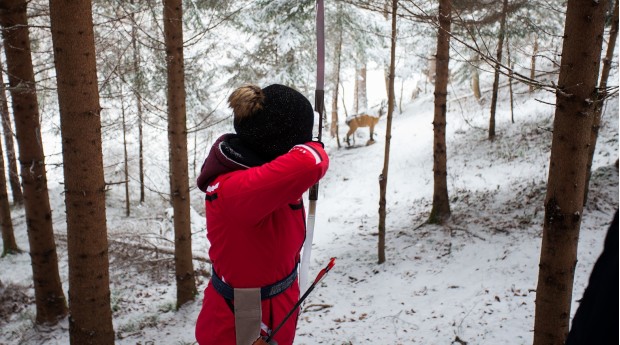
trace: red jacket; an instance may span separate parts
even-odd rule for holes
[[[226,283],[235,288],[246,288],[261,287],[275,283],[289,275],[299,260],[301,248],[305,238],[305,213],[301,196],[326,173],[329,161],[321,144],[313,142],[295,146],[287,153],[267,163],[247,168],[250,152],[233,148],[234,135],[224,135],[213,146],[203,166],[201,175],[198,180],[199,187],[206,192],[207,237],[211,244],[209,256],[217,273]],[[206,289],[202,308],[196,324],[196,337],[199,344],[235,345],[234,315],[224,298],[209,284]],[[286,291],[270,299],[262,301],[262,321],[270,330],[277,326],[299,298],[299,287],[296,280]],[[276,335],[275,339],[279,345],[293,344],[297,317],[296,311]]]

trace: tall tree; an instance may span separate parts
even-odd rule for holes
[[[499,81],[500,67],[502,60],[503,45],[504,43],[507,12],[508,2],[507,0],[503,0],[503,4],[502,9],[500,20],[500,28],[498,36],[498,40],[496,58],[496,63],[494,73],[494,77],[490,112],[489,129],[489,133],[488,137],[491,141],[495,139],[496,134],[495,129],[495,119],[499,85]]]
[[[7,61],[7,67],[14,119],[19,152],[19,158],[28,236],[33,274],[36,308],[36,323],[54,324],[67,314],[67,307],[59,275],[57,254],[53,231],[51,210],[47,185],[44,153],[41,140],[39,109],[36,91],[27,17],[27,0],[5,0],[0,3],[0,21]]]
[[[3,246],[2,257],[7,255],[21,252],[17,245],[14,234],[7,191],[4,164],[2,145],[0,141],[0,223],[2,235]]]
[[[58,98],[61,128],[68,246],[70,314],[69,327],[71,344],[114,344],[114,339],[110,302],[108,249],[106,220],[105,185],[103,170],[99,93],[97,76],[91,1],[50,0],[51,29],[58,89]]]
[[[131,207],[129,185],[129,167],[128,152],[127,148],[128,144],[127,139],[127,132],[126,113],[125,115],[126,110],[123,93],[123,88],[121,84],[120,94],[121,108],[121,117],[123,137],[123,164],[125,195],[125,214],[128,218],[131,213]]]
[[[180,307],[187,302],[193,300],[197,292],[192,258],[191,241],[187,143],[185,89],[183,50],[183,37],[182,0],[164,0],[164,31],[166,51],[167,80],[168,128],[170,177],[170,195],[174,212],[175,246],[175,265],[177,289],[177,307]]]
[[[387,217],[386,206],[386,199],[388,175],[391,134],[392,119],[395,106],[395,94],[394,90],[395,70],[396,59],[395,57],[397,34],[397,20],[398,0],[392,0],[392,26],[390,59],[388,97],[388,110],[386,128],[386,135],[384,155],[384,163],[382,172],[379,179],[380,193],[379,207],[378,244],[378,263],[380,264],[386,261],[385,254],[386,215]]]
[[[12,193],[13,201],[16,204],[23,204],[23,195],[19,179],[17,168],[17,162],[13,138],[13,131],[10,119],[9,109],[5,89],[4,75],[2,67],[2,62],[0,57],[0,110],[5,143],[8,162],[8,169],[9,181]]]
[[[569,327],[571,301],[580,225],[583,211],[583,196],[593,113],[597,96],[596,85],[598,78],[606,8],[609,2],[599,2],[568,0],[561,61],[556,98],[556,104],[547,191],[545,202],[545,213],[536,299],[534,338],[534,345],[563,344],[568,333]]]
[[[429,223],[442,223],[449,218],[451,214],[447,186],[447,174],[446,135],[447,89],[449,74],[449,61],[451,18],[451,0],[439,0],[439,27],[437,37],[436,70],[434,113],[434,118],[433,122],[434,134],[433,156],[434,160],[433,168],[434,174],[434,181],[433,204],[429,219]]]
[[[136,102],[136,106],[138,121],[138,134],[139,156],[139,172],[140,194],[140,203],[144,203],[145,199],[144,160],[143,129],[143,115],[144,115],[142,103],[142,74],[140,68],[140,53],[138,47],[138,24],[136,21],[136,16],[134,11],[131,12],[132,26],[131,34],[132,56],[132,61],[134,73],[133,84],[133,91]],[[134,5],[135,0],[131,0],[130,4]]]
[[[589,184],[591,176],[592,165],[598,137],[604,103],[608,94],[607,85],[614,53],[618,33],[619,23],[618,0],[616,0],[612,14],[612,23],[610,31],[606,55],[603,61],[603,65],[599,85],[599,96],[595,108],[588,155],[587,172],[584,193],[584,207],[587,202],[589,189]]]

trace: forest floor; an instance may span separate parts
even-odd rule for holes
[[[432,95],[425,95],[408,104],[393,119],[387,199],[386,263],[377,264],[377,238],[379,191],[378,177],[383,167],[386,117],[382,117],[375,131],[375,144],[347,150],[338,147],[334,139],[324,139],[331,160],[330,169],[320,185],[311,274],[315,274],[332,257],[337,257],[336,266],[305,303],[299,320],[296,344],[358,344],[370,341],[385,344],[532,344],[535,300],[554,109],[555,95],[541,91],[533,95],[517,94],[513,124],[507,95],[501,94],[497,117],[498,138],[492,142],[487,140],[488,106],[465,98],[449,104],[447,138],[449,192],[452,217],[445,226],[425,225],[431,209],[433,186],[432,161]],[[208,282],[210,266],[207,262],[209,244],[205,237],[202,197],[198,190],[192,190],[192,217],[193,247],[199,294],[194,301],[175,311],[175,287],[173,259],[169,252],[173,242],[171,210],[162,198],[150,198],[145,204],[132,208],[131,216],[126,218],[122,193],[111,189],[107,199],[107,221],[110,244],[111,301],[117,344],[194,344],[194,322],[201,307],[202,293]],[[596,153],[589,199],[583,213],[574,286],[572,314],[576,309],[618,203],[618,97],[607,102]],[[0,344],[69,344],[67,319],[54,326],[38,326],[34,324],[35,313],[29,254],[25,253],[0,259],[0,339]],[[50,186],[61,276],[66,294],[68,288],[66,234],[62,189],[58,185]],[[22,249],[28,250],[24,211],[16,207],[12,212],[17,242]],[[368,140],[367,128],[355,133],[358,144]],[[347,130],[341,125],[341,136]]]

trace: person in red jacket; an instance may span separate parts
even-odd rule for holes
[[[195,334],[199,345],[250,345],[260,336],[265,337],[280,323],[298,300],[300,292],[297,280],[297,268],[300,258],[300,251],[305,238],[305,211],[302,199],[303,193],[322,178],[327,171],[329,160],[320,142],[311,141],[314,122],[314,112],[308,100],[300,93],[290,87],[274,84],[262,89],[253,85],[245,85],[235,90],[228,99],[234,114],[235,134],[224,134],[214,143],[203,165],[197,183],[199,188],[206,193],[207,237],[211,245],[209,253],[213,268],[212,277],[204,293],[203,305],[197,320]],[[273,338],[278,345],[293,344],[297,320],[297,311],[286,322]]]

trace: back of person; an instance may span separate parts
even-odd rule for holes
[[[321,143],[311,141],[314,113],[307,99],[295,90],[281,85],[272,85],[263,89],[250,85],[235,90],[228,100],[235,115],[235,134],[225,134],[216,141],[204,163],[198,181],[199,188],[204,191],[207,223],[207,236],[211,244],[209,255],[213,263],[213,277],[206,290],[202,308],[196,324],[196,337],[199,344],[251,344],[252,340],[242,340],[238,338],[265,336],[282,321],[298,299],[300,294],[296,276],[300,252],[305,236],[305,211],[301,196],[326,173],[329,161]],[[248,313],[257,313],[251,310],[258,309],[260,321],[247,323],[241,314],[247,312],[239,305],[244,299],[234,297],[257,288],[262,288],[260,301],[254,301]],[[297,319],[296,314],[284,324],[274,339],[280,345],[293,344]]]

